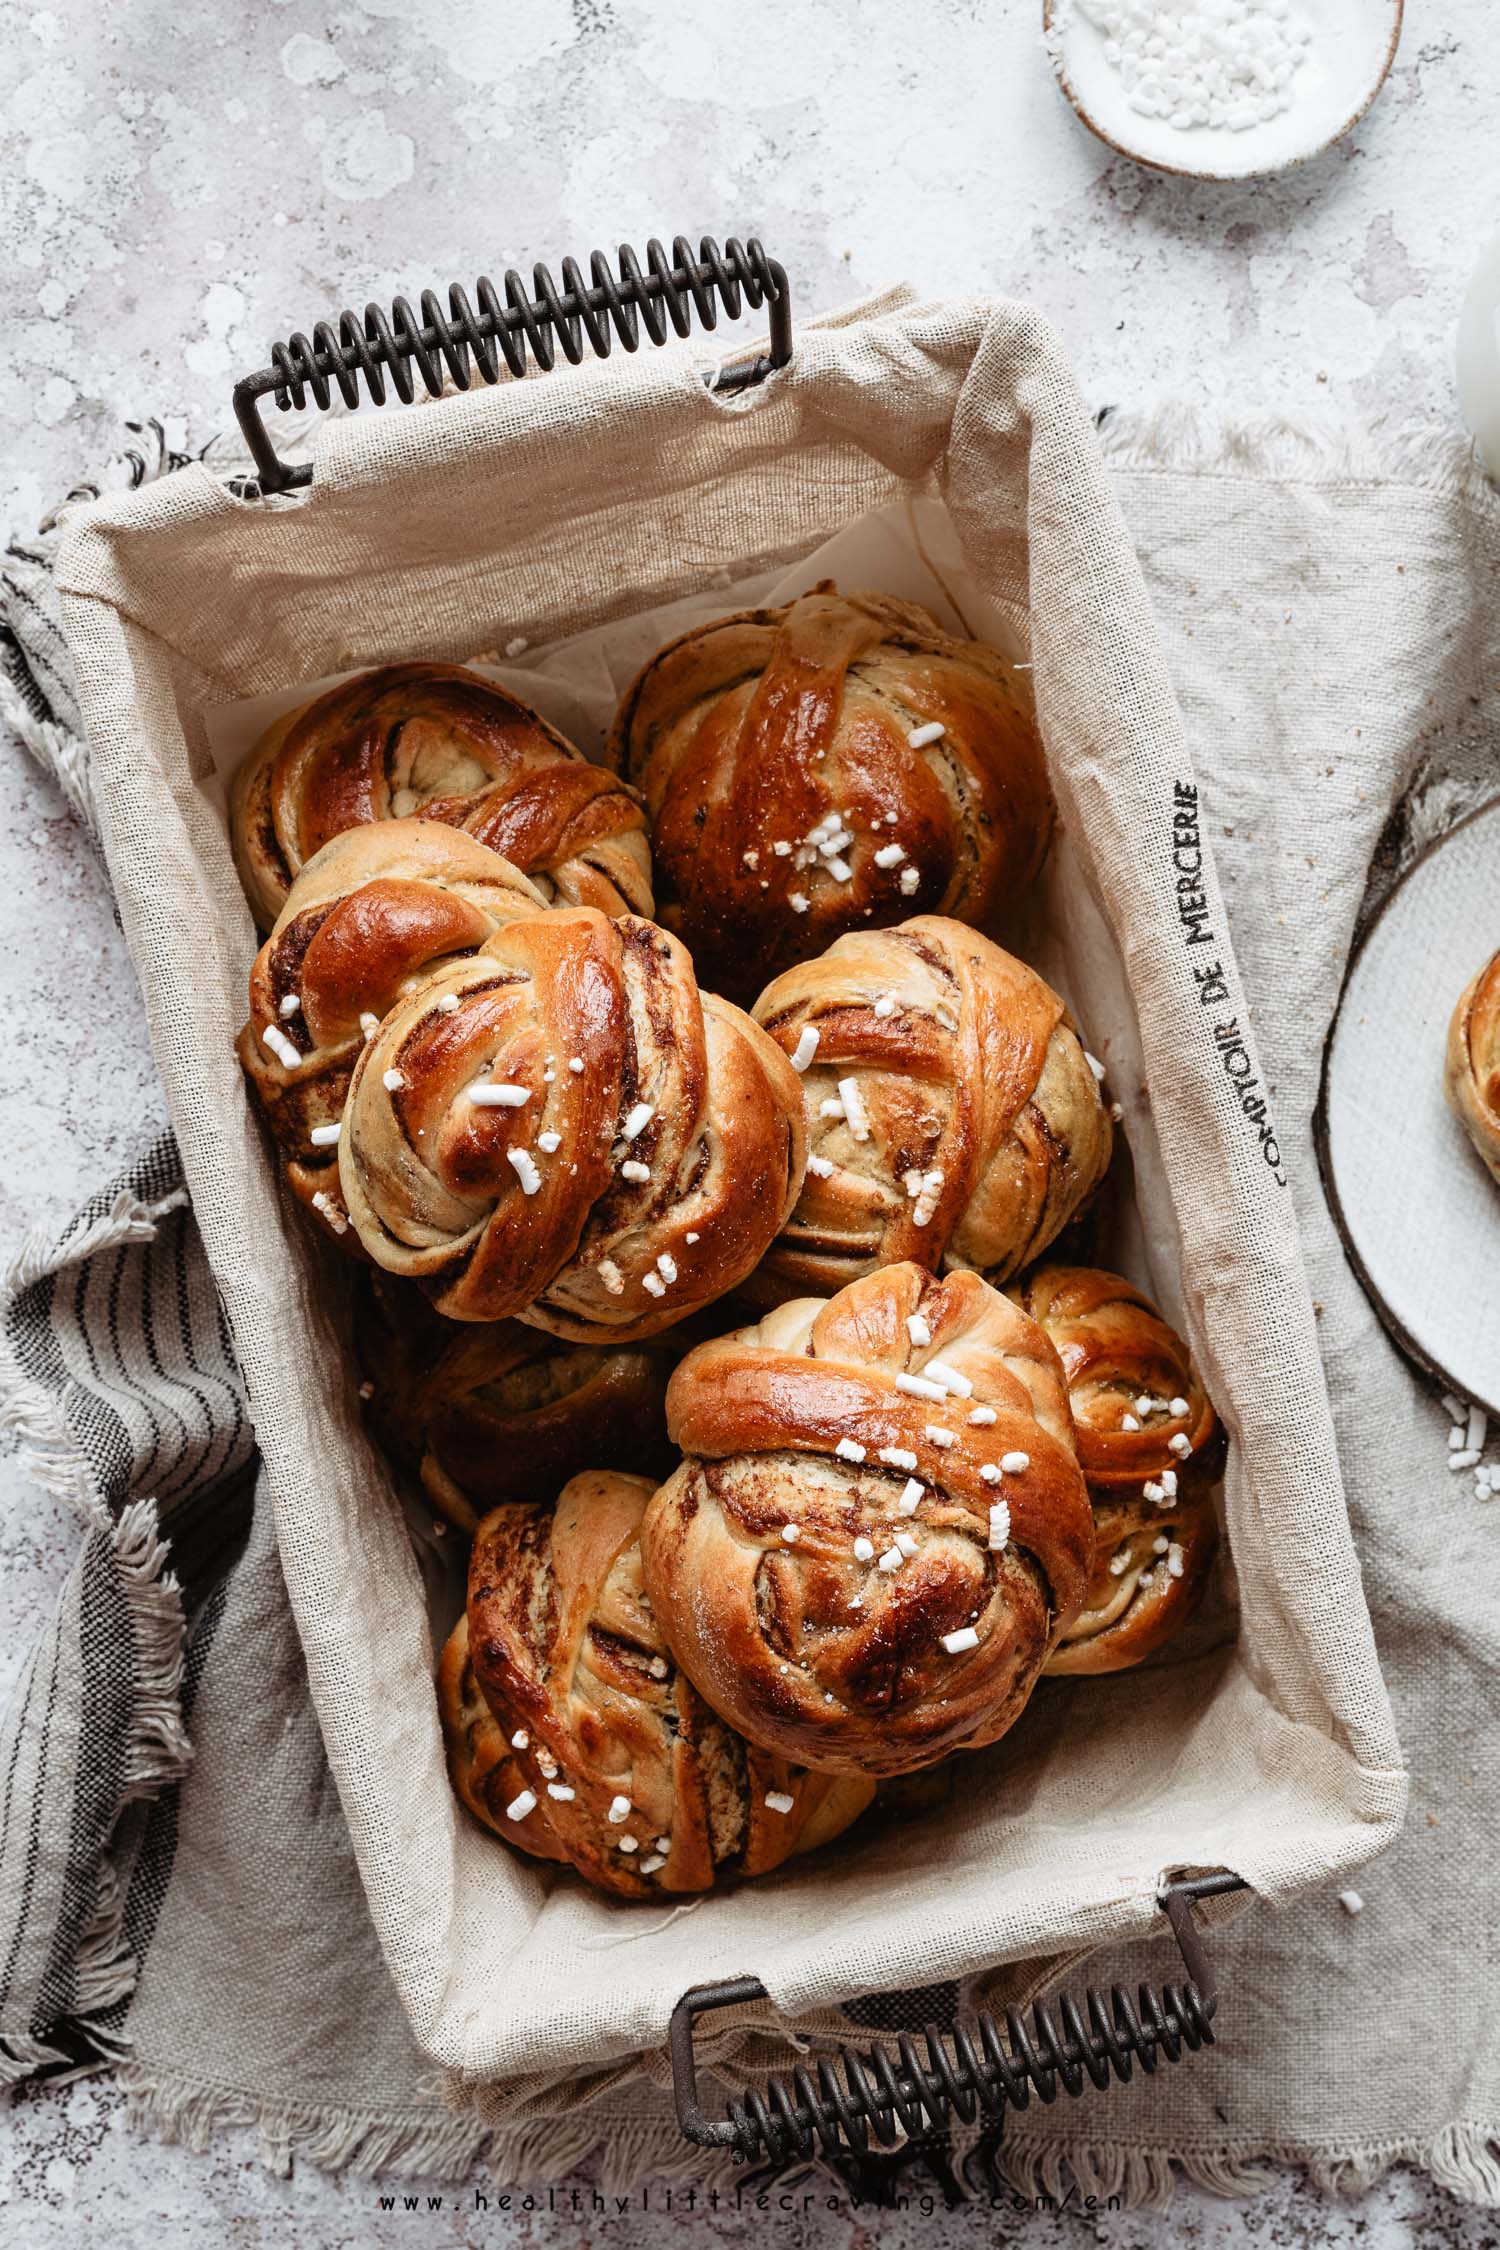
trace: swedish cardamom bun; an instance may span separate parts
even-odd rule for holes
[[[643,810],[635,793],[607,768],[592,764],[539,714],[493,681],[455,664],[414,662],[364,672],[273,723],[241,764],[231,794],[231,840],[246,896],[263,929],[274,924],[301,869],[334,837],[355,826],[415,816],[461,828],[531,876],[548,901],[593,905],[607,913],[652,911],[650,859]]]
[[[471,1556],[467,1613],[445,1655],[439,1690],[455,1786],[477,1816],[526,1850],[564,1859],[595,1886],[628,1899],[705,1891],[728,1876],[760,1876],[838,1836],[870,1803],[873,1783],[810,1773],[741,1739],[701,1698],[671,1658],[642,1587],[638,1532],[652,1485],[611,1472],[591,1472],[572,1478],[553,1507],[497,1509],[480,1524]],[[512,1764],[495,1755],[497,1736]]]
[[[1024,678],[990,647],[945,633],[923,608],[876,592],[842,594],[828,582],[782,607],[738,613],[697,628],[657,653],[624,695],[605,755],[643,791],[652,820],[659,918],[684,938],[706,983],[746,1002],[770,974],[821,951],[842,932],[929,911],[985,924],[1027,891],[1045,855],[1054,816],[1043,751]]]
[[[1135,1666],[1167,1644],[1200,1605],[1219,1541],[1212,1491],[1222,1474],[1228,1444],[1185,1341],[1141,1291],[1117,1275],[1092,1268],[1049,1264],[1014,1290],[1015,1299],[1053,1341],[1068,1381],[1077,1448],[1095,1517],[1097,1560],[1085,1602],[1047,1663],[1048,1673],[1104,1673]]]
[[[968,1268],[999,1284],[1036,1258],[1079,1211],[1107,1171],[1114,1137],[1093,1064],[1062,1000],[1035,972],[975,931],[946,918],[925,916],[891,929],[854,932],[769,984],[754,1007],[755,1018],[799,1068],[810,1143],[804,1191],[755,1284],[761,1298],[804,1292],[828,1294],[884,1264],[910,1260],[933,1272]]]
[[[404,820],[350,830],[334,838],[302,870],[252,968],[249,1019],[236,1046],[251,1089],[278,1146],[285,1176],[298,1199],[345,1249],[358,1250],[339,1184],[338,1143],[353,1066],[386,1013],[438,965],[473,954],[491,933],[516,918],[545,915],[547,902],[511,864],[461,831],[432,822]]]
[[[628,1472],[664,1476],[675,1463],[665,1427],[665,1389],[675,1357],[668,1343],[572,1345],[516,1320],[480,1324],[451,1322],[435,1311],[417,1286],[366,1268],[356,1305],[356,1341],[364,1414],[387,1455],[418,1476],[436,1510],[465,1537],[494,1506],[549,1500],[572,1475],[602,1459]]]
[[[469,1629],[466,1615],[460,1618],[442,1649],[436,1685],[450,1776],[456,1794],[475,1818],[529,1856],[567,1864],[567,1855],[551,1826],[543,1802],[537,1802],[509,1739],[480,1693],[469,1655]],[[518,1810],[513,1820],[506,1809],[514,1803]]]
[[[831,1300],[799,1300],[685,1356],[668,1385],[668,1431],[685,1458],[647,1508],[641,1538],[646,1587],[666,1643],[705,1698],[748,1738],[820,1771],[888,1777],[999,1738],[1021,1713],[1047,1658],[1079,1610],[1094,1567],[1094,1521],[1073,1446],[1066,1382],[1049,1339],[1020,1309],[970,1272],[939,1279],[905,1262],[852,1283]]]
[[[744,1014],[698,985],[684,946],[651,923],[629,915],[610,920],[590,908],[558,908],[507,923],[476,954],[429,977],[387,1016],[356,1061],[338,1153],[344,1200],[365,1252],[386,1271],[421,1282],[440,1311],[454,1320],[489,1321],[516,1316],[574,1342],[627,1342],[672,1326],[741,1283],[761,1259],[796,1198],[806,1149],[800,1085],[783,1052]]]
[[[1500,954],[1498,950],[1468,985],[1455,1006],[1448,1033],[1444,1080],[1446,1097],[1492,1175],[1500,1183]]]

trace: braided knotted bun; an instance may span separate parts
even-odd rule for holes
[[[748,1737],[818,1770],[887,1776],[996,1740],[1018,1717],[1050,1652],[1082,1603],[1095,1553],[1092,1515],[1073,1449],[1066,1386],[1052,1345],[1020,1310],[969,1272],[937,1281],[908,1262],[853,1283],[830,1301],[800,1300],[686,1356],[668,1385],[668,1430],[686,1458],[648,1507],[641,1537],[652,1610],[678,1661],[708,1701]]]
[[[643,1592],[637,1532],[653,1486],[612,1472],[575,1476],[552,1507],[505,1507],[483,1519],[471,1556],[467,1612],[443,1656],[439,1694],[455,1787],[477,1817],[526,1851],[567,1861],[597,1887],[628,1898],[703,1891],[725,1875],[760,1875],[840,1834],[870,1803],[873,1783],[809,1773],[743,1740],[706,1705],[673,1662]]]
[[[1114,1136],[1094,1072],[1063,1001],[1033,970],[956,921],[925,915],[893,929],[849,933],[818,959],[789,970],[765,989],[752,1012],[781,1048],[800,1061],[810,1147],[804,1191],[757,1284],[757,1293],[830,1292],[883,1264],[909,1259],[932,1271],[964,1267],[1003,1282],[1040,1254],[1084,1204],[1107,1170]]]
[[[403,990],[443,962],[471,954],[497,929],[518,918],[546,915],[546,903],[531,883],[506,861],[460,831],[431,822],[405,820],[349,830],[325,846],[300,874],[252,968],[249,1019],[236,1044],[242,1066],[281,1153],[285,1175],[296,1196],[346,1249],[357,1250],[339,1183],[337,1137],[355,1061]]]
[[[735,614],[694,630],[658,653],[628,689],[604,753],[644,791],[652,820],[661,919],[684,937],[707,983],[745,999],[779,968],[818,952],[843,930],[924,910],[987,922],[1030,885],[1044,857],[1054,817],[1043,753],[1023,681],[993,649],[945,633],[924,609],[879,593],[842,594],[829,582],[783,607]]]
[[[467,1616],[460,1618],[442,1649],[436,1683],[440,1717],[444,1733],[449,1774],[456,1793],[474,1817],[514,1846],[537,1858],[567,1863],[568,1858],[547,1817],[544,1798],[521,1811],[528,1780],[504,1731],[480,1692],[470,1659]],[[519,1817],[512,1819],[506,1808],[517,1804]]]
[[[416,816],[462,828],[535,880],[544,897],[612,912],[652,910],[650,859],[643,810],[634,793],[610,770],[590,763],[536,712],[493,681],[457,665],[408,662],[363,673],[272,724],[237,773],[231,799],[231,838],[242,883],[260,926],[273,924],[302,868],[335,836],[357,825]]]
[[[1105,1673],[1134,1666],[1164,1646],[1195,1611],[1205,1590],[1219,1540],[1212,1491],[1223,1470],[1227,1442],[1184,1340],[1142,1292],[1117,1275],[1095,1269],[1054,1265],[1039,1270],[1014,1292],[1016,1300],[1052,1340],[1068,1381],[1078,1455],[1094,1510],[1097,1545],[1095,1570],[1083,1605],[1045,1667],[1049,1673]]]
[[[664,1476],[675,1463],[665,1432],[665,1390],[674,1355],[666,1345],[569,1345],[521,1322],[455,1323],[436,1313],[418,1287],[366,1267],[356,1306],[356,1337],[365,1413],[376,1439],[392,1458],[418,1475],[434,1507],[458,1531],[471,1536],[483,1514],[498,1504],[536,1503],[551,1498],[572,1475],[602,1459],[627,1472]]]
[[[1444,1078],[1446,1098],[1490,1172],[1500,1183],[1500,954],[1498,950],[1467,986],[1455,1007],[1448,1031]]]
[[[655,1333],[737,1286],[758,1262],[796,1198],[806,1149],[800,1089],[783,1053],[739,1010],[698,988],[685,948],[648,921],[561,907],[501,927],[476,956],[436,973],[391,1012],[356,1062],[339,1152],[344,1199],[365,1250],[386,1271],[421,1281],[439,1310],[455,1320],[490,1321],[513,1315],[575,1341],[625,1341]]]

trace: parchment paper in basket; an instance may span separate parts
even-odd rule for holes
[[[925,498],[873,511],[837,533],[787,570],[716,583],[689,599],[657,606],[503,662],[482,651],[467,661],[535,706],[588,754],[597,755],[621,693],[655,650],[679,635],[730,610],[786,602],[827,578],[847,589],[874,589],[919,602],[948,630],[978,637],[1024,665],[1027,644],[1022,613],[1002,610],[981,591],[965,564],[945,506]],[[1065,998],[1107,1072],[1106,1093],[1122,1105],[1135,1178],[1133,1197],[1124,1181],[1112,1185],[1100,1217],[1101,1257],[1148,1287],[1172,1319],[1181,1321],[1177,1237],[1149,1114],[1133,1003],[1121,962],[1064,833],[1058,835],[1030,908],[1011,941]],[[222,810],[232,774],[259,735],[275,718],[353,675],[346,671],[217,708],[205,714]]]
[[[786,601],[828,577],[848,589],[873,588],[920,602],[951,632],[980,631],[965,620],[980,609],[987,614],[982,636],[1017,659],[1026,653],[1020,627],[983,600],[962,562],[945,507],[934,500],[872,512],[827,541],[791,569],[730,580],[727,573],[692,598],[660,605],[503,661],[495,649],[471,651],[463,660],[530,703],[591,757],[599,754],[620,694],[641,666],[666,642],[728,611]],[[204,715],[222,804],[237,766],[265,728],[283,714],[355,675],[360,666],[210,709]],[[429,652],[413,649],[406,654],[419,659]]]

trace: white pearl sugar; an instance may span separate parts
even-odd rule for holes
[[[1241,133],[1290,109],[1296,97],[1295,78],[1313,39],[1312,23],[1290,0],[1077,0],[1081,12],[1103,36],[1105,60],[1120,75],[1130,110],[1182,131],[1195,126]]]

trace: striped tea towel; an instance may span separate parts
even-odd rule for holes
[[[0,1388],[30,1476],[79,1514],[84,1540],[53,1619],[28,1660],[0,1736],[0,1942],[0,2082],[120,2055],[120,2027],[164,1879],[161,1793],[187,1771],[191,1756],[183,1712],[184,1629],[232,1562],[247,1530],[255,1449],[215,1287],[188,1210],[175,1143],[166,1135],[120,1180],[87,1203],[53,1244],[28,1244],[10,1277],[0,1328]]]

